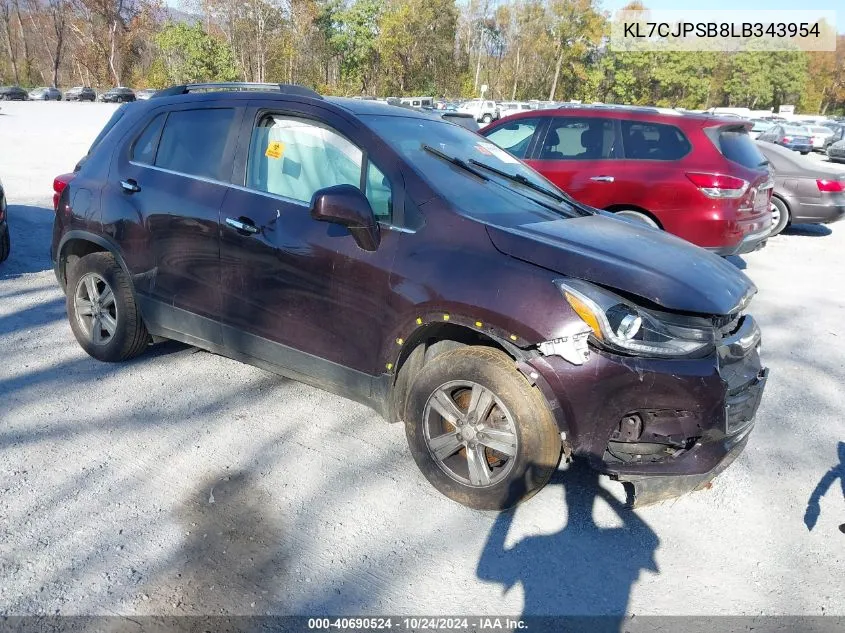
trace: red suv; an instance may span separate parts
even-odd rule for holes
[[[762,246],[771,228],[770,203],[772,184],[766,161],[747,134],[752,124],[743,120],[718,118],[708,115],[686,114],[671,110],[617,106],[590,106],[514,114],[485,128],[481,134],[524,161],[579,201],[664,230],[724,256],[750,252]]]

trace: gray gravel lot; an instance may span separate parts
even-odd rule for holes
[[[559,474],[547,488],[513,513],[498,515],[470,511],[440,496],[415,469],[402,432],[360,405],[239,363],[177,344],[162,344],[135,361],[120,365],[101,364],[85,355],[72,336],[48,257],[52,223],[52,176],[71,169],[113,110],[108,104],[4,103],[0,112],[0,172],[10,204],[12,254],[0,274],[0,614],[357,614],[376,613],[425,614],[845,614],[845,501],[837,481],[822,499],[817,526],[810,532],[803,521],[808,498],[830,468],[845,476],[836,445],[845,439],[845,283],[845,226],[799,226],[772,240],[764,250],[737,260],[761,289],[752,306],[764,332],[763,354],[772,374],[748,449],[710,490],[635,512],[620,509],[621,488],[609,480],[598,485],[577,468]]]

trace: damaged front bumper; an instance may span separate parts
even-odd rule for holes
[[[558,356],[540,356],[528,361],[538,386],[544,393],[557,418],[572,453],[587,458],[594,468],[625,484],[632,505],[642,506],[704,488],[735,459],[747,443],[769,372],[759,362],[760,332],[752,317],[746,315],[734,323],[719,343],[716,354],[706,358],[669,360],[625,357],[594,351],[582,365],[575,365]]]

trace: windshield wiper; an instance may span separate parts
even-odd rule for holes
[[[474,165],[482,168],[496,174],[513,182],[516,182],[554,199],[559,202],[569,202],[566,198],[540,185],[535,183],[521,174],[512,174],[487,164],[470,158],[469,162]]]
[[[422,149],[440,158],[445,161],[455,165],[476,176],[476,177],[485,181],[489,181],[489,178],[484,174],[473,168],[460,158],[454,157],[444,153],[426,144],[422,144]]]

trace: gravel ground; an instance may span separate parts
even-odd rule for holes
[[[795,227],[760,252],[736,260],[760,287],[752,309],[764,331],[763,354],[772,374],[749,447],[709,490],[634,512],[620,508],[621,487],[573,468],[559,473],[548,487],[514,513],[499,515],[470,511],[440,496],[415,469],[400,426],[390,426],[363,406],[242,364],[177,344],[162,344],[132,363],[103,365],[86,356],[72,336],[48,257],[52,221],[51,178],[72,168],[114,108],[103,104],[11,103],[0,111],[0,171],[10,204],[12,254],[0,273],[0,614],[484,614],[845,614],[845,536],[837,527],[845,521],[845,500],[836,481],[822,500],[817,525],[809,531],[803,520],[810,495],[828,471],[845,476],[836,445],[845,438],[845,298],[842,279],[845,227]]]

